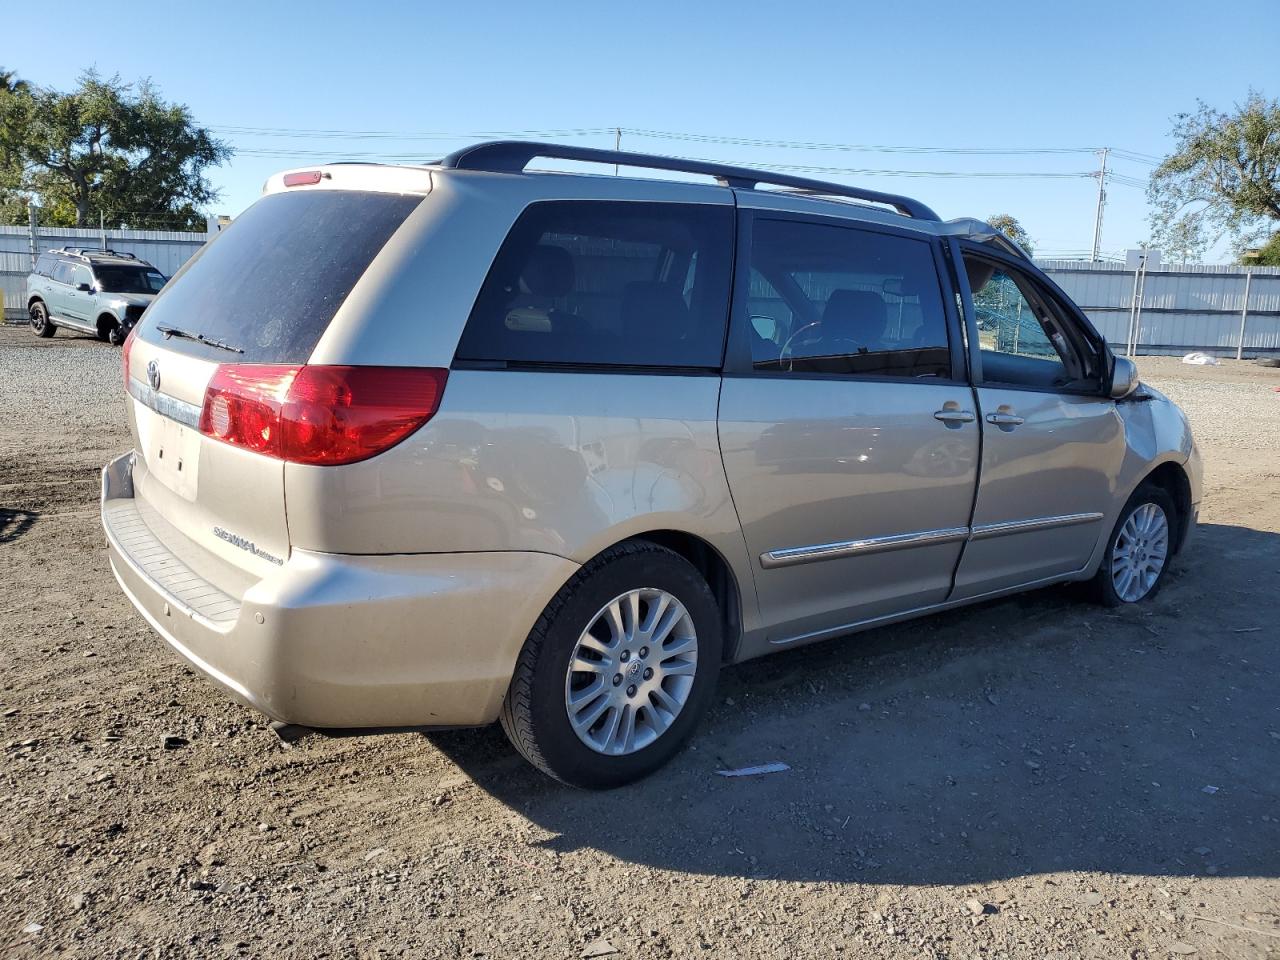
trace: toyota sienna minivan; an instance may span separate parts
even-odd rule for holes
[[[1150,599],[1195,526],[1202,470],[1184,414],[1111,350],[1081,311],[1006,237],[975,220],[945,221],[911,198],[719,164],[544,144],[495,142],[420,167],[341,163],[272,176],[262,197],[184,267],[156,298],[125,344],[123,380],[134,447],[103,470],[102,513],[113,571],[139,612],[184,659],[239,700],[281,722],[316,728],[455,727],[500,721],[515,747],[535,766],[568,784],[608,788],[653,772],[684,744],[710,701],[721,665],[1048,584],[1086,580],[1106,605]],[[529,171],[539,157],[682,172],[705,181]]]

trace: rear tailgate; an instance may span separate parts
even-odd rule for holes
[[[138,455],[133,466],[133,488],[140,517],[169,551],[210,582],[233,594],[282,565],[289,555],[283,460],[214,438],[200,428],[207,387],[221,365],[304,366],[338,309],[383,246],[421,200],[422,194],[334,189],[328,177],[324,187],[270,194],[253,205],[177,274],[144,315],[124,353],[131,425]]]

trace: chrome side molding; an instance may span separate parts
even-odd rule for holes
[[[760,565],[767,569],[818,561],[963,540],[981,540],[1021,533],[1096,522],[1105,516],[1099,512],[1084,513],[984,524],[971,527],[957,527],[775,550],[760,554]]]
[[[1099,512],[1084,513],[984,524],[973,527],[970,536],[971,540],[981,540],[1036,530],[1041,530],[1095,522],[1101,520],[1104,515]]]
[[[905,534],[790,548],[766,552],[760,556],[761,567],[770,568],[932,544],[951,542],[965,539],[969,534],[969,527],[956,527]]]

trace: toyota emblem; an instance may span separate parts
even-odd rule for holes
[[[148,382],[153,390],[158,390],[161,382],[159,369],[157,361],[153,359],[147,364],[147,374]]]

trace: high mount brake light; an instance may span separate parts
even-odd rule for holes
[[[324,175],[323,171],[314,171],[298,172],[285,174],[283,178],[283,183],[285,187],[290,187],[302,185],[313,185],[319,183]]]
[[[220,364],[207,386],[198,429],[204,434],[218,440],[290,462],[317,465],[339,465],[361,461],[389,449],[427,422],[437,412],[449,371],[435,368],[273,365],[269,364]]]

